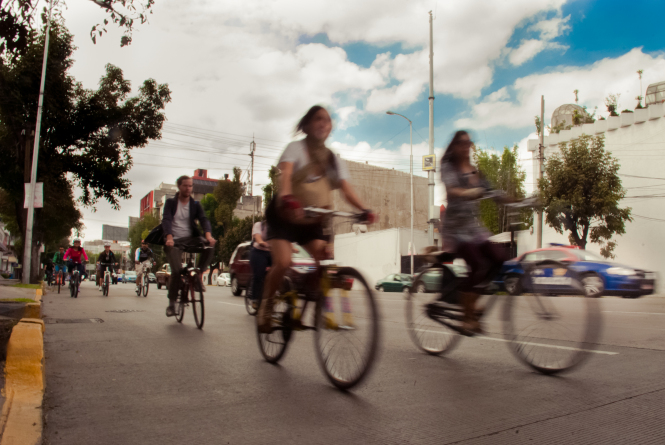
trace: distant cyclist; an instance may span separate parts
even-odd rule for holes
[[[302,140],[291,142],[281,155],[278,166],[280,170],[278,194],[271,202],[266,211],[266,218],[268,225],[268,237],[273,264],[266,280],[261,303],[257,317],[259,332],[270,333],[272,329],[271,323],[274,301],[274,296],[291,264],[292,250],[291,242],[296,242],[305,248],[318,263],[326,258],[330,235],[323,220],[305,222],[304,217],[303,206],[330,207],[332,203],[332,190],[341,189],[342,194],[348,203],[364,212],[366,221],[370,223],[374,222],[374,214],[363,205],[349,182],[350,176],[345,162],[324,145],[332,129],[332,121],[327,110],[317,105],[309,109],[296,126],[296,133],[303,133],[306,137]]]
[[[165,314],[170,317],[175,315],[175,306],[181,282],[180,275],[182,267],[182,252],[201,252],[198,268],[201,272],[205,271],[210,263],[214,254],[214,246],[216,241],[211,234],[211,226],[200,203],[194,200],[191,195],[193,188],[193,181],[191,177],[185,175],[178,178],[177,183],[178,191],[174,198],[167,199],[165,203],[162,224],[165,239],[165,252],[171,268],[171,278],[168,292],[169,304]],[[201,237],[196,225],[196,220],[203,227],[205,238]],[[205,289],[203,283],[199,280],[198,284],[200,291]]]
[[[137,274],[136,287],[138,288],[140,282],[143,275],[143,264],[145,263],[150,267],[154,259],[154,253],[149,247],[145,240],[142,240],[140,247],[136,249],[135,254],[135,270]]]
[[[54,265],[52,261],[50,259],[46,259],[45,267],[44,268],[45,274],[47,278],[47,284],[50,286],[52,284],[53,280]]]
[[[266,269],[271,266],[272,261],[270,251],[270,246],[267,240],[268,227],[266,221],[264,220],[255,223],[252,230],[252,248],[250,256],[250,266],[252,270],[252,287],[251,304],[254,309],[256,309],[261,298],[266,274]]]
[[[98,262],[99,268],[98,273],[101,278],[102,279],[98,279],[99,285],[99,289],[101,292],[105,272],[107,268],[112,275],[114,272],[114,266],[118,264],[115,257],[114,253],[110,249],[112,243],[108,242],[104,242],[104,251],[100,254],[98,258]]]
[[[87,261],[88,259],[87,255],[84,249],[81,245],[81,240],[77,238],[73,240],[73,246],[67,249],[64,256],[64,259],[67,263],[70,278],[72,273],[75,269],[79,271],[80,276],[82,281],[85,273],[85,269],[82,263],[83,260]]]
[[[53,258],[54,270],[56,276],[61,270],[63,273],[63,278],[64,280],[64,275],[67,271],[66,266],[66,262],[64,258],[65,256],[65,251],[64,247],[60,246],[59,251],[55,254]]]

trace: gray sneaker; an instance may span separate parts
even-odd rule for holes
[[[167,317],[171,317],[176,315],[176,311],[174,306],[168,306],[166,310],[166,315]]]

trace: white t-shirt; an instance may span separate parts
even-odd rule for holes
[[[263,223],[259,221],[255,223],[252,229],[252,240],[254,240],[254,235],[259,234],[264,242],[267,241],[267,223]],[[253,247],[260,250],[268,251],[271,249],[268,247],[260,247],[257,242],[252,242]]]
[[[189,200],[184,206],[178,199],[177,204],[177,208],[173,219],[172,228],[172,235],[174,239],[184,238],[192,236],[192,231],[190,223],[189,211],[189,207],[190,203]]]
[[[292,175],[304,167],[311,163],[305,140],[291,142],[287,146],[279,159],[279,163],[286,162],[293,163],[293,168]],[[335,162],[335,166],[330,166],[326,172],[332,189],[337,189],[341,187],[341,180],[350,180],[350,175],[345,161],[335,154],[334,158]],[[313,180],[317,180],[316,176],[308,179]]]

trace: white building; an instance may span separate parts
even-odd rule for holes
[[[620,163],[619,174],[627,194],[619,206],[631,208],[634,221],[626,224],[626,234],[615,238],[617,244],[615,261],[630,266],[658,272],[660,279],[665,279],[665,263],[663,259],[665,252],[665,181],[665,103],[654,103],[643,109],[637,109],[632,113],[622,113],[618,116],[575,127],[544,137],[545,158],[559,151],[558,144],[579,138],[582,134],[591,135],[605,135],[605,147]],[[543,231],[543,247],[552,242],[569,244],[567,234],[559,235],[544,222]],[[520,233],[518,240],[519,253],[536,248],[536,233],[526,232]],[[537,153],[539,140],[528,140],[528,149]],[[538,177],[537,155],[535,155],[532,165],[534,178]],[[598,245],[588,243],[586,249],[599,252]]]

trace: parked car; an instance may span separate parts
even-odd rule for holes
[[[444,264],[444,269],[440,270],[433,270],[423,274],[418,281],[415,292],[420,293],[428,293],[440,291],[442,281],[446,282],[461,277],[466,276],[467,272],[466,266],[457,264]]]
[[[231,278],[229,273],[223,273],[219,274],[216,280],[216,285],[219,286],[231,286]]]
[[[580,274],[582,283],[586,286],[592,286],[596,288],[599,294],[605,296],[612,295],[621,296],[625,298],[635,298],[654,293],[656,273],[614,263],[594,253],[573,246],[551,245],[551,247],[530,251],[504,264],[499,275],[498,283],[510,294],[517,295],[529,290],[529,285],[524,279],[524,272],[520,264],[522,262],[553,260],[570,264]],[[562,293],[567,292],[564,287]]]
[[[229,269],[231,284],[231,288],[233,295],[238,296],[249,287],[252,274],[249,262],[249,258],[251,250],[251,242],[246,242],[238,245],[231,257]],[[298,251],[292,254],[292,264],[290,269],[286,275],[292,282],[300,282],[306,275],[316,271],[316,263],[306,251],[300,246],[294,244]]]
[[[409,274],[394,273],[396,274],[391,274],[377,281],[375,285],[375,289],[381,292],[400,292],[407,291],[411,286],[412,282],[412,278]]]
[[[131,282],[135,283],[137,278],[137,275],[135,271],[126,271],[123,277],[123,283],[131,283]]]
[[[150,283],[155,283],[157,282],[156,277],[154,273],[148,273],[148,278]]]

